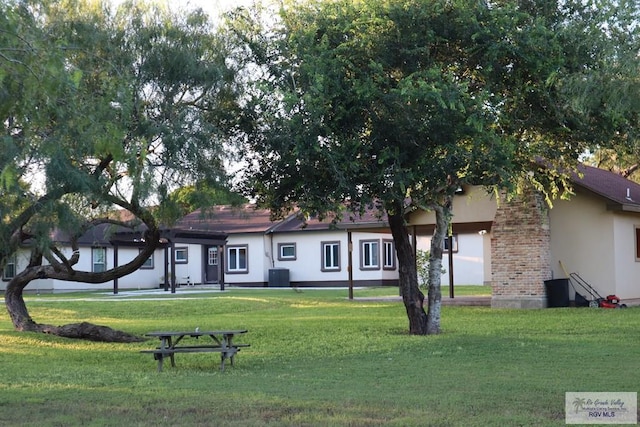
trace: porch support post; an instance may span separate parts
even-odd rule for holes
[[[170,258],[171,268],[170,272],[171,280],[171,293],[175,293],[176,291],[176,286],[175,265],[175,244],[172,240],[171,245],[171,251]]]
[[[225,246],[223,245],[218,247],[218,275],[220,286],[220,290],[223,291],[225,290],[224,275],[224,267],[223,265],[225,261],[224,256],[224,250]]]
[[[352,232],[348,230],[348,273],[349,289],[348,296],[349,300],[353,300],[354,297],[353,292],[353,251]]]
[[[165,246],[164,251],[164,284],[163,282],[164,291],[168,291],[169,277],[168,278],[169,270],[169,246]]]
[[[114,268],[118,267],[118,253],[119,247],[117,243],[114,243],[113,246],[114,252],[113,256],[113,260]],[[118,277],[115,277],[113,281],[113,295],[118,294]]]

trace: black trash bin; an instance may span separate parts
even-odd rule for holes
[[[567,278],[548,280],[544,281],[547,298],[547,307],[551,308],[558,307],[570,307],[569,292],[569,279]]]

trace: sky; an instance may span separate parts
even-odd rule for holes
[[[201,8],[206,12],[213,16],[217,15],[222,11],[228,10],[234,7],[241,6],[246,6],[251,4],[253,0],[150,0],[160,3],[165,3],[172,7],[172,6],[193,8]],[[121,3],[124,0],[110,0],[113,5]]]
[[[219,13],[221,11],[227,10],[235,7],[244,5],[248,5],[252,2],[249,0],[173,0],[168,2],[170,5],[174,4],[182,6],[188,6],[199,7],[211,14]]]

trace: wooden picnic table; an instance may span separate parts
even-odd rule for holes
[[[225,366],[225,362],[228,358],[233,366],[235,354],[243,347],[249,347],[249,344],[237,344],[233,342],[233,337],[249,332],[245,329],[240,330],[188,331],[168,331],[152,332],[145,334],[145,336],[156,337],[160,339],[160,345],[152,350],[142,350],[141,353],[150,353],[154,355],[154,359],[158,361],[158,372],[162,371],[163,361],[165,357],[169,357],[171,361],[171,366],[175,367],[174,353],[181,353],[218,352],[221,354],[221,370],[224,371]],[[190,339],[186,346],[182,339],[188,338],[200,339],[200,337],[208,337],[212,340],[204,343],[200,342],[196,344]]]

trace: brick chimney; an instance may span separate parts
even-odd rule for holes
[[[492,263],[491,267],[492,279],[492,308],[546,308],[546,297],[544,281],[551,278],[550,251],[550,232],[548,207],[542,195],[532,190],[509,201],[502,195],[492,226],[491,251]]]

